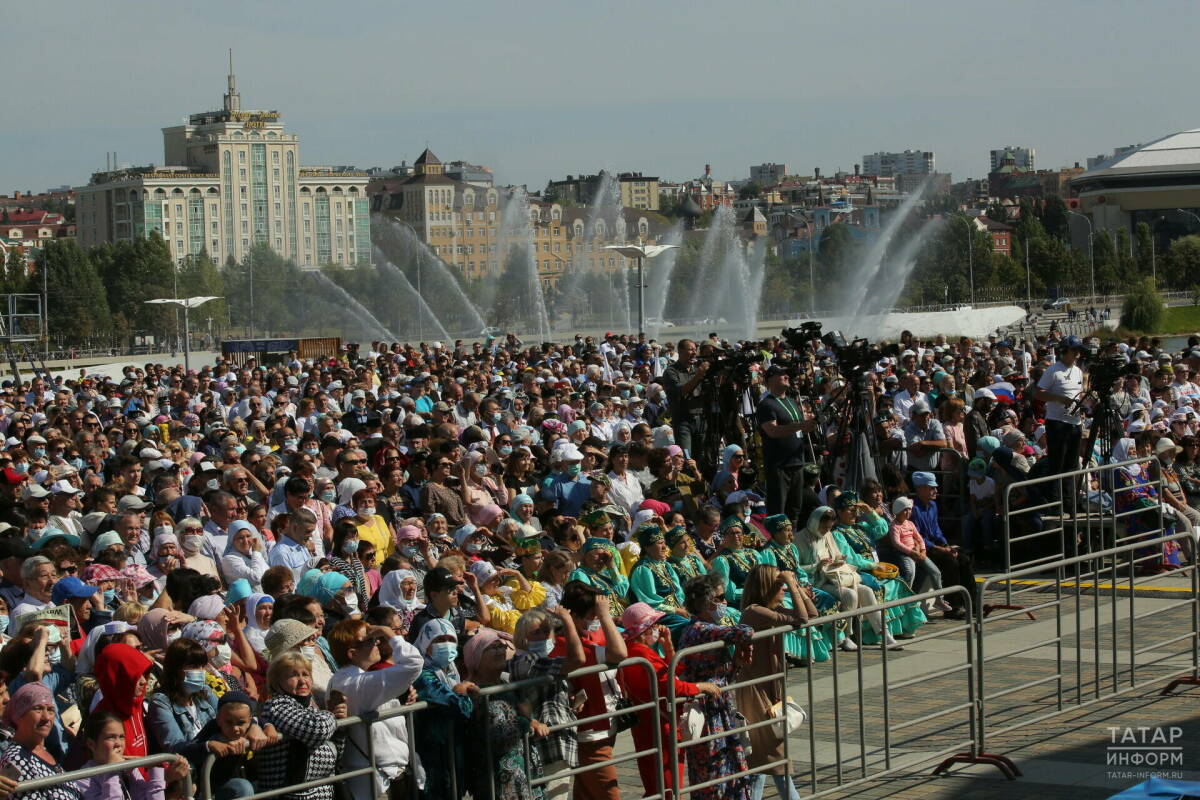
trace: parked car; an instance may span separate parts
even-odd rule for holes
[[[648,327],[652,327],[661,329],[672,328],[676,327],[674,323],[668,320],[664,320],[654,317],[650,317],[646,319],[645,323]]]
[[[1042,308],[1047,311],[1068,310],[1070,306],[1070,300],[1065,297],[1061,297],[1044,302]]]

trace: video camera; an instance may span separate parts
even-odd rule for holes
[[[1117,381],[1131,375],[1140,375],[1136,361],[1128,361],[1120,355],[1114,354],[1099,356],[1096,350],[1085,353],[1084,359],[1090,379],[1091,390],[1101,393],[1110,393]]]
[[[746,343],[741,350],[724,351],[702,358],[701,361],[708,361],[711,365],[706,380],[714,382],[721,378],[729,378],[739,384],[748,384],[751,379],[753,364],[760,363],[764,360],[764,354],[759,350],[755,349],[751,343]]]
[[[822,323],[818,321],[802,322],[799,326],[792,328],[784,328],[780,333],[789,346],[800,355],[810,350],[810,341],[822,338]]]

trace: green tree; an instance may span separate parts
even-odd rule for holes
[[[29,278],[25,255],[20,246],[13,246],[9,253],[6,262],[3,266],[4,270],[2,280],[0,280],[0,293],[22,293],[28,291]]]
[[[994,221],[1004,223],[1008,222],[1007,212],[1005,207],[998,199],[989,205],[986,212],[986,216]]]
[[[1047,234],[1052,237],[1063,240],[1069,239],[1068,216],[1066,204],[1061,197],[1052,194],[1045,198],[1041,212],[1041,222]]]
[[[322,279],[314,275],[304,279],[295,264],[279,255],[267,243],[255,243],[242,263],[228,264],[222,273],[230,318],[231,327],[246,335],[253,331],[255,336],[268,335],[272,332],[294,332],[302,320],[313,319],[313,314],[328,311],[319,308],[311,292]],[[315,297],[326,298],[328,293],[321,292]]]
[[[1154,333],[1159,331],[1165,310],[1165,306],[1161,297],[1155,289],[1151,280],[1147,278],[1136,283],[1131,291],[1126,294],[1121,313],[1121,322],[1123,326],[1132,330]]]
[[[1138,272],[1142,275],[1153,275],[1156,271],[1154,267],[1154,254],[1151,228],[1146,222],[1141,222],[1135,227],[1134,238],[1135,255]]]
[[[1103,229],[1096,232],[1092,241],[1092,257],[1094,258],[1095,282],[1098,291],[1103,292],[1118,285],[1120,281],[1115,246],[1110,233]]]
[[[1191,285],[1196,275],[1200,275],[1200,236],[1192,235],[1174,240],[1164,258],[1160,259],[1159,270],[1160,280],[1165,287],[1177,287]]]
[[[754,199],[760,197],[762,192],[762,188],[757,182],[749,181],[742,185],[738,193],[739,199],[745,200],[750,199]]]
[[[178,297],[212,296],[222,298],[204,304],[202,316],[213,320],[215,326],[220,330],[228,326],[229,319],[227,302],[224,298],[225,294],[224,280],[220,271],[204,249],[199,256],[186,259],[178,271]]]
[[[165,306],[145,304],[145,300],[174,297],[175,288],[174,263],[167,244],[156,232],[149,237],[96,247],[90,255],[106,290],[108,305],[112,312],[114,328],[122,334],[151,334],[161,341],[174,337],[176,330],[175,311]]]
[[[1132,242],[1128,228],[1122,227],[1117,230],[1115,240],[1115,264],[1119,281],[1123,284],[1129,284],[1141,278],[1136,260],[1132,252]]]
[[[109,332],[111,322],[105,290],[101,280],[87,254],[71,239],[49,241],[41,251],[36,265],[37,283],[41,284],[43,275],[46,288],[48,328],[51,337],[61,337],[69,344],[83,344],[91,337],[104,335]]]

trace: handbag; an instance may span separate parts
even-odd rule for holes
[[[777,736],[783,737],[800,729],[807,720],[807,715],[804,709],[789,696],[785,700],[775,703],[772,707],[771,711],[775,721],[772,727]]]
[[[703,709],[702,701],[696,700],[689,700],[680,705],[678,723],[679,741],[686,742],[700,738],[703,732],[706,719]]]
[[[633,728],[638,722],[638,713],[626,710],[634,705],[633,701],[625,695],[619,681],[614,681],[610,674],[606,673],[605,678],[609,685],[609,690],[614,699],[613,706],[614,716],[611,717],[611,726],[615,734]]]

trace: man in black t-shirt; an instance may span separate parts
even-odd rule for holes
[[[768,514],[784,513],[797,525],[803,524],[804,520],[796,521],[803,504],[803,480],[802,471],[805,461],[805,433],[813,429],[814,423],[788,395],[790,380],[787,370],[780,366],[772,366],[766,372],[766,383],[768,392],[759,402],[756,411],[756,420],[763,434],[764,464]]]

